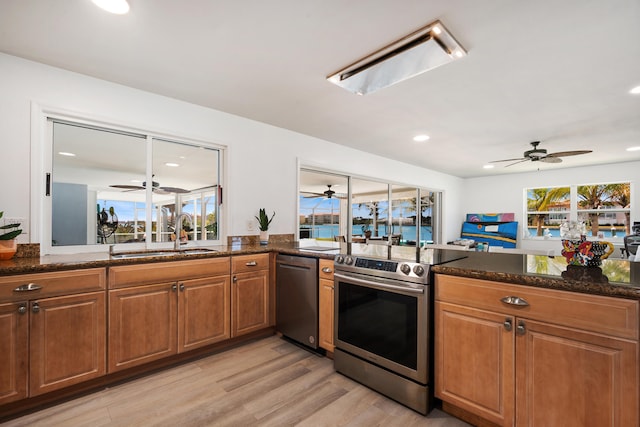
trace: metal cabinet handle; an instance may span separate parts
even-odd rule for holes
[[[34,283],[30,283],[28,284],[21,285],[12,290],[15,292],[29,292],[36,291],[42,289],[42,286]]]
[[[34,302],[32,306],[32,311],[33,313],[37,313],[41,310],[40,309],[38,302]]]
[[[21,314],[26,314],[28,310],[27,307],[27,305],[23,303],[24,304],[20,304],[18,308],[18,313]]]
[[[171,286],[171,290],[175,292],[176,292],[178,288],[177,284],[178,283],[174,284]]]
[[[180,283],[179,288],[181,292],[184,292],[185,288],[185,285],[182,283]]]
[[[524,299],[517,296],[508,296],[501,298],[501,302],[505,303],[506,304],[524,307],[529,305],[529,303]]]
[[[332,273],[333,270],[329,267],[324,267],[323,269],[322,267],[322,272],[325,273]]]
[[[506,331],[510,332],[512,329],[512,319],[508,318],[506,318],[503,324]]]
[[[526,329],[524,321],[519,321],[517,327],[516,326],[516,331],[517,335],[523,335],[526,333]]]
[[[233,280],[234,283],[237,282],[237,276],[234,276],[232,280]]]
[[[249,261],[251,262],[247,262],[246,265],[247,266],[251,267],[252,266],[256,266],[258,265],[256,261]]]

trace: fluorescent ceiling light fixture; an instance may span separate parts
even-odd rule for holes
[[[177,167],[181,166],[177,163],[168,162],[164,164],[167,166],[170,167]]]
[[[486,164],[482,167],[485,169],[493,169],[494,167],[494,165],[490,164]]]
[[[57,154],[64,156],[71,157],[75,157],[76,155],[76,154],[69,152],[60,152]]]
[[[93,3],[102,9],[111,13],[116,14],[125,14],[129,12],[129,3],[125,0],[92,0]]]
[[[632,146],[634,147],[630,147],[625,150],[631,152],[637,151],[640,151],[640,146]]]
[[[419,134],[421,135],[417,135],[412,139],[416,142],[423,142],[429,140],[430,138],[428,135],[424,134]]]
[[[631,95],[632,94],[640,94],[640,86],[637,86],[633,88],[630,90]]]
[[[365,95],[418,75],[432,69],[466,56],[466,52],[439,21],[436,21],[337,72],[328,76],[327,80],[351,92],[361,95]]]

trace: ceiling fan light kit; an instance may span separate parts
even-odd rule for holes
[[[547,149],[537,148],[541,141],[534,141],[530,143],[533,148],[524,152],[522,158],[518,158],[498,160],[489,162],[489,163],[510,162],[514,162],[505,166],[508,167],[520,163],[528,161],[534,162],[539,161],[547,163],[561,163],[562,161],[561,157],[571,156],[591,153],[593,150],[578,150],[558,152],[547,154]]]
[[[327,80],[355,94],[364,95],[392,85],[413,77],[432,69],[465,57],[466,52],[439,20],[428,25],[384,47],[337,72],[327,76]]]

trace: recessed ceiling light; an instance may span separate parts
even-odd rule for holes
[[[482,167],[485,169],[490,169],[494,168],[494,165],[490,164],[487,164]]]
[[[423,142],[428,140],[431,138],[427,135],[425,134],[421,134],[413,137],[413,140],[416,142]]]
[[[69,152],[60,152],[57,154],[64,156],[70,157],[74,157],[77,156],[73,153]]]
[[[176,163],[168,162],[164,164],[167,166],[170,167],[179,167],[180,165]]]
[[[640,94],[640,86],[637,86],[633,88],[630,90],[631,95],[632,94]]]
[[[631,152],[637,151],[640,151],[640,146],[632,146],[634,147],[630,147],[625,150]]]
[[[125,14],[129,12],[129,3],[125,0],[92,0],[93,3],[102,9],[111,13],[116,14]]]

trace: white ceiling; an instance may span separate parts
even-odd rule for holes
[[[99,78],[235,114],[397,160],[462,177],[468,177],[640,160],[640,151],[626,152],[627,147],[640,145],[640,95],[629,95],[630,88],[640,85],[640,0],[550,0],[528,1],[500,0],[283,0],[275,1],[253,0],[130,0],[131,12],[124,16],[110,15],[96,8],[90,0],[0,0],[0,51]],[[325,77],[439,18],[468,52],[466,58],[366,96],[357,96],[327,82]],[[491,160],[520,157],[534,139],[550,152],[593,149],[591,154],[564,158],[561,164],[528,162],[504,168],[505,162],[488,171],[481,167]],[[419,132],[432,136],[426,143],[414,143],[411,138]]]

